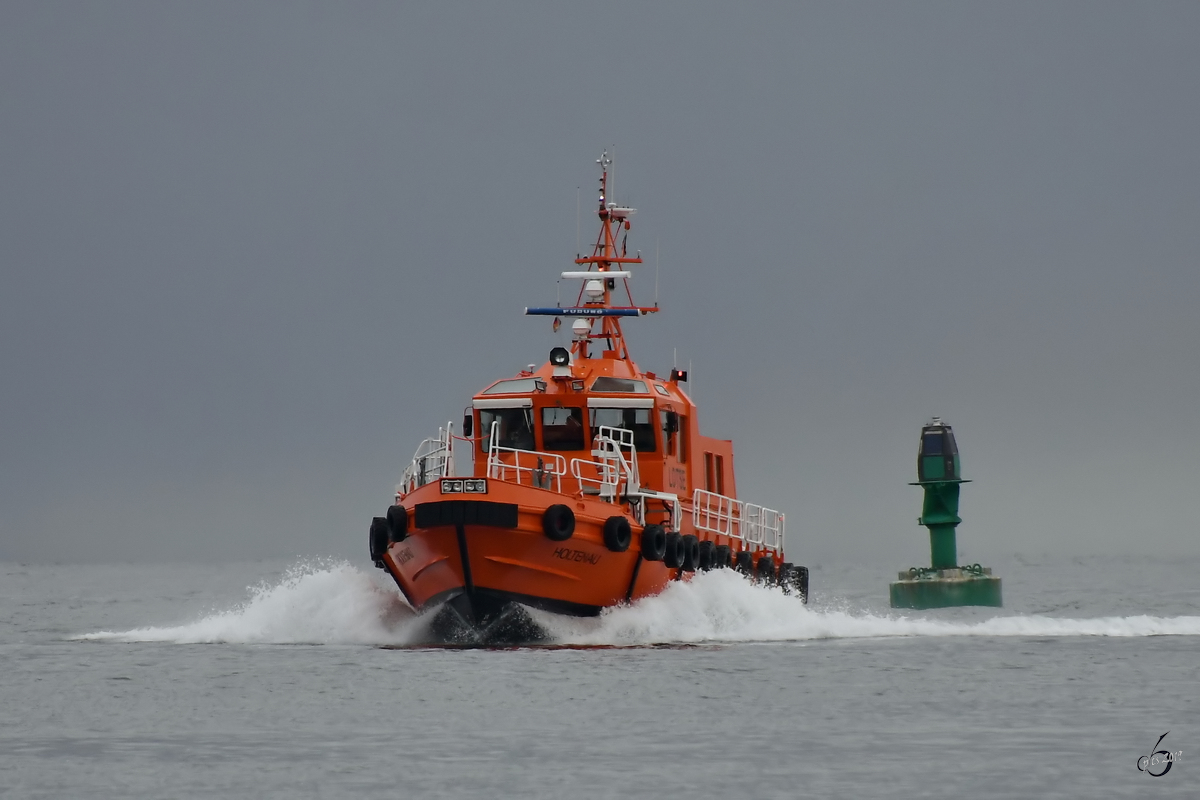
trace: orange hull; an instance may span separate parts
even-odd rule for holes
[[[603,541],[603,524],[618,511],[612,504],[589,498],[578,499],[538,488],[489,481],[489,495],[441,495],[439,482],[427,484],[405,497],[410,530],[404,540],[391,543],[381,559],[411,605],[418,610],[460,594],[487,593],[560,613],[595,615],[603,608],[658,593],[673,579],[680,577],[682,570],[642,558],[637,544],[642,528],[633,523],[633,544],[624,552],[612,552]],[[575,513],[576,524],[573,534],[564,541],[551,541],[543,531],[543,514],[554,503],[566,503]],[[480,513],[469,505],[516,506],[515,526],[508,527],[509,520],[479,520]],[[420,527],[426,515],[439,517],[437,526]],[[460,504],[430,511],[427,504]]]

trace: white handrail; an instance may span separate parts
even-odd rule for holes
[[[695,529],[742,540],[748,544],[758,545],[777,552],[782,550],[784,537],[784,515],[778,511],[697,488],[693,496],[693,524]]]
[[[417,488],[435,480],[456,475],[454,468],[452,422],[448,422],[444,428],[440,427],[437,436],[424,439],[415,452],[412,460],[403,474],[401,483],[397,488],[397,495],[410,493]]]
[[[529,485],[537,488],[550,489],[552,485],[555,491],[561,493],[561,480],[567,471],[565,458],[557,454],[516,448],[504,447],[497,444],[499,433],[499,420],[493,420],[490,432],[487,471],[488,477],[500,480],[508,480],[509,471],[514,473],[514,483],[522,484],[521,473],[529,473]],[[511,454],[513,463],[508,463],[500,457],[505,454]],[[522,463],[525,459],[536,459],[536,466]]]
[[[634,495],[640,491],[640,478],[632,430],[608,426],[599,426],[591,453],[595,460],[575,458],[571,460],[571,473],[578,483],[582,493],[585,484],[595,484],[598,488],[598,496],[610,502],[616,502],[620,497]],[[599,477],[585,477],[580,471],[586,467],[593,469]]]

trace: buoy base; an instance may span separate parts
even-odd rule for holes
[[[889,585],[891,608],[924,609],[963,606],[1002,606],[1001,578],[990,575],[990,568],[981,569],[981,574],[959,568],[941,570],[910,570],[899,574],[900,580]]]

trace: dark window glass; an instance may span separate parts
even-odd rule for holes
[[[592,384],[591,388],[592,392],[633,393],[648,393],[645,383],[639,380],[607,377],[598,377]]]
[[[663,410],[660,414],[661,427],[665,444],[665,448],[668,455],[675,455],[676,449],[677,432],[671,430],[670,419],[670,412]]]
[[[545,451],[571,451],[584,449],[585,443],[582,409],[577,407],[544,407],[542,411],[542,437]]]
[[[532,378],[523,378],[523,379],[501,380],[481,393],[485,395],[504,394],[523,394],[533,392],[537,390],[538,379]]]
[[[634,445],[638,452],[656,452],[655,426],[652,408],[589,408],[589,419],[593,437],[597,435],[601,426],[627,429],[633,431]]]
[[[489,449],[492,425],[494,421],[499,421],[497,446],[525,450],[535,450],[532,408],[496,408],[498,409],[480,409],[481,439],[481,446],[484,453]]]
[[[923,437],[922,454],[926,456],[943,454],[943,434],[940,432],[925,433]]]

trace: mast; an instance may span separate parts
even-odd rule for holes
[[[594,339],[606,342],[605,351],[615,353],[618,359],[632,362],[622,332],[620,318],[657,312],[659,307],[640,307],[634,304],[629,285],[632,274],[624,265],[643,264],[639,252],[633,257],[627,256],[627,239],[635,209],[610,201],[608,194],[612,162],[606,149],[596,163],[600,166],[598,217],[600,221],[600,229],[591,256],[575,258],[574,264],[587,270],[562,272],[562,278],[579,279],[583,281],[574,307],[526,308],[526,315],[550,316],[574,318],[572,352],[576,360],[590,359],[590,344]],[[618,280],[626,301],[626,305],[617,304]]]
[[[608,185],[613,163],[606,149],[596,163],[600,166],[598,215],[601,226],[591,257],[576,258],[575,263],[580,266],[587,265],[588,271],[598,273],[595,278],[585,281],[577,300],[577,304],[607,309],[615,309],[616,280],[620,279],[629,305],[624,307],[646,313],[634,305],[628,282],[630,272],[621,268],[625,264],[643,264],[641,257],[628,257],[626,243],[631,224],[629,218],[637,211],[608,200]],[[624,340],[619,315],[601,315],[598,333],[593,322],[587,337],[577,338],[572,348],[577,358],[588,358],[588,344],[593,339],[606,340],[610,351],[616,351],[619,359],[630,360],[627,346]],[[612,278],[601,278],[600,273],[614,273]],[[623,227],[624,232],[618,252],[618,238]]]

